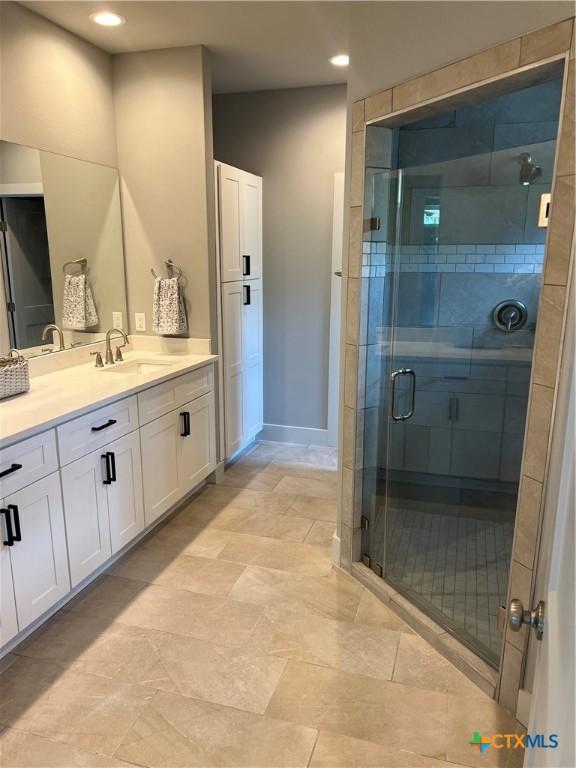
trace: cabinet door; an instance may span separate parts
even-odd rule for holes
[[[144,512],[142,486],[142,471],[141,462],[140,439],[138,432],[134,432],[105,447],[105,449],[113,454],[113,458],[115,470],[115,481],[106,486],[110,532],[111,547],[113,555],[131,541],[144,527]]]
[[[179,449],[179,470],[182,495],[190,491],[209,474],[215,469],[216,461],[215,434],[215,409],[213,392],[183,406],[182,411],[188,413],[189,425],[189,435],[181,436]]]
[[[141,427],[140,432],[144,497],[145,524],[149,525],[153,522],[178,501],[181,495],[179,486],[178,463],[181,418],[178,411],[174,411]]]
[[[263,415],[262,410],[262,300],[259,280],[246,282],[244,287],[245,295],[243,307],[243,338],[244,400],[243,404],[244,412],[244,442],[253,438],[262,428]]]
[[[7,530],[3,521],[0,525],[1,530],[0,549],[0,604],[1,608],[0,625],[0,648],[11,640],[18,633],[18,626],[12,574],[10,558],[10,547],[2,543],[6,538]]]
[[[261,277],[262,224],[262,178],[243,171],[242,178],[240,220],[240,232],[241,254],[243,261],[243,276],[253,279],[257,279]]]
[[[103,448],[68,465],[61,470],[66,529],[72,586],[76,586],[111,556],[111,548],[108,509],[106,493],[104,462],[102,455],[107,448]]]
[[[47,477],[6,498],[4,506],[13,505],[17,507],[21,531],[21,541],[14,543],[10,550],[16,608],[19,627],[21,631],[68,593],[70,586],[63,511],[58,472]]]
[[[225,416],[226,452],[227,457],[232,455],[241,447],[244,437],[244,416],[243,412],[244,390],[243,351],[243,334],[242,330],[244,307],[244,287],[241,281],[222,285],[223,356],[224,360]]]
[[[243,273],[240,242],[240,217],[241,195],[242,171],[222,163],[219,167],[218,180],[219,204],[220,260],[221,266],[221,282],[227,282],[242,279]]]

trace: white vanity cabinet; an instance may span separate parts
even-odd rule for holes
[[[76,588],[107,564],[110,558],[130,545],[144,529],[176,505],[216,468],[216,429],[213,366],[211,362],[88,412],[59,424],[52,429],[0,449],[0,586],[1,592],[0,649],[11,641]]]
[[[214,394],[210,392],[143,426],[140,431],[143,475],[145,518],[147,526],[152,523],[216,468],[216,444]]]
[[[140,437],[138,431],[129,434],[106,446],[104,450],[112,455],[114,480],[106,486],[106,490],[110,528],[110,537],[112,554],[116,553],[145,528]]]
[[[56,472],[4,498],[1,503],[3,522],[3,542],[11,542],[2,546],[2,575],[8,571],[7,549],[9,559],[17,621],[19,630],[29,625],[67,594],[70,588],[64,520],[59,477]],[[4,603],[2,609],[2,619],[4,623]],[[11,613],[9,600],[8,617]]]
[[[111,556],[111,548],[106,488],[104,484],[104,462],[102,458],[102,451],[99,450],[81,458],[61,469],[61,473],[71,580],[73,588],[78,584]]]

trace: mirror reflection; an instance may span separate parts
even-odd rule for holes
[[[7,311],[0,313],[0,353],[14,347],[31,356],[100,340],[109,327],[124,327],[127,317],[122,232],[118,174],[116,169],[7,142],[0,140],[0,218],[2,222],[0,237],[1,261],[0,299]]]

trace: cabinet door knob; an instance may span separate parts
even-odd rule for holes
[[[116,482],[117,478],[116,471],[115,452],[107,452],[110,459],[110,476],[111,482]]]
[[[191,435],[190,426],[190,412],[181,412],[180,416],[181,415],[183,419],[183,430],[181,433],[181,437],[187,437]]]
[[[13,541],[18,542],[22,540],[20,523],[18,506],[13,504],[8,504],[7,507],[10,512],[11,510],[13,514],[14,526]]]
[[[108,485],[112,483],[111,469],[110,460],[110,453],[101,454],[101,458],[105,461],[105,476],[103,480],[103,484]]]
[[[3,540],[3,544],[7,546],[13,546],[14,540],[11,521],[10,510],[6,509],[1,509],[0,514],[4,515],[5,521],[6,530],[6,534],[7,538]]]

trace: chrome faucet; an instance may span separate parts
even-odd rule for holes
[[[114,356],[111,347],[111,335],[114,333],[119,333],[122,337],[125,345],[129,343],[128,338],[124,330],[116,328],[111,328],[106,333],[106,349],[105,360],[106,364],[114,364]]]
[[[55,324],[50,324],[45,326],[42,333],[42,341],[46,341],[48,337],[49,332],[51,331],[58,334],[59,338],[59,349],[60,351],[65,349],[63,332],[59,326]]]

